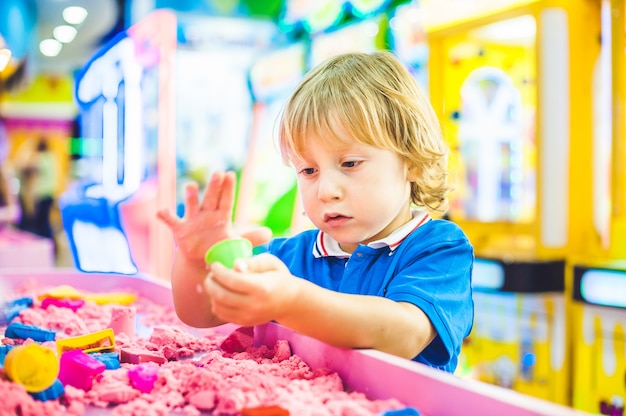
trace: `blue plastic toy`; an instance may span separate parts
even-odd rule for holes
[[[0,325],[6,324],[11,322],[14,318],[18,316],[21,310],[31,307],[33,303],[33,299],[30,297],[22,297],[14,300],[10,302],[5,302],[0,309]]]
[[[4,367],[4,362],[5,358],[8,353],[13,347],[12,345],[0,345],[0,366]]]
[[[26,325],[19,322],[15,322],[8,325],[5,332],[5,337],[15,339],[15,338],[26,339],[30,338],[38,342],[52,341],[55,340],[56,332],[40,328],[36,326]]]
[[[37,400],[42,401],[55,400],[64,393],[64,387],[60,380],[56,379],[54,383],[50,387],[43,391],[34,393],[28,393]]]
[[[408,408],[393,410],[387,411],[381,414],[380,416],[420,416],[420,414],[418,410],[412,407],[406,407]]]
[[[88,354],[91,356],[101,362],[104,363],[107,370],[112,370],[120,368],[120,354],[117,352],[97,352],[99,353],[94,353]]]

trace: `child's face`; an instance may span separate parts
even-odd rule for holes
[[[360,143],[352,138],[342,129],[338,129],[340,141],[323,139],[313,136],[307,137],[307,147],[303,157],[292,159],[297,174],[299,186],[305,212],[316,227],[330,235],[339,242],[343,250],[351,252],[360,244],[365,244],[387,236],[393,231],[411,219],[410,200],[410,178],[405,165],[395,153]]]

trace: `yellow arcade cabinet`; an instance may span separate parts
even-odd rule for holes
[[[624,110],[626,89],[626,47],[625,21],[626,3],[622,0],[602,0],[602,52],[596,66],[596,80],[593,97],[594,113],[593,169],[592,174],[593,227],[587,250],[571,260],[567,278],[572,280],[571,300],[572,352],[573,407],[598,414],[615,416],[625,414],[626,388],[626,140],[626,114]]]
[[[626,394],[626,262],[598,266],[578,265],[574,266],[574,288],[572,296],[574,301],[571,317],[575,325],[573,331],[573,401],[572,406],[577,409],[604,415],[615,416],[624,416]]]
[[[523,393],[564,404],[570,404],[569,385],[570,378],[565,271],[566,259],[569,252],[584,244],[585,238],[574,225],[592,209],[584,203],[586,184],[574,182],[581,170],[576,158],[589,153],[591,132],[591,103],[583,98],[591,92],[593,63],[599,51],[600,11],[593,0],[425,1],[420,2],[430,50],[429,91],[451,149],[449,163],[457,188],[451,196],[450,218],[462,227],[475,247],[476,261],[473,276],[475,311],[474,328],[463,349],[459,374],[508,387]]]

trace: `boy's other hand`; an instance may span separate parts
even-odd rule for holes
[[[239,236],[249,239],[254,246],[267,242],[271,237],[271,230],[262,227],[251,229],[238,233],[234,228],[231,220],[234,203],[236,178],[234,172],[215,172],[211,177],[201,201],[199,195],[199,188],[197,183],[188,183],[185,189],[185,212],[183,218],[174,215],[167,208],[157,212],[157,217],[170,228],[180,254],[191,260],[203,261],[206,251],[213,245],[222,240]]]

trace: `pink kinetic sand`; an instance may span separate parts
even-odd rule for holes
[[[116,335],[124,333],[131,339],[135,337],[136,311],[134,307],[130,306],[116,306],[111,311],[111,321],[109,325],[113,330]]]
[[[35,299],[32,307],[21,311],[14,321],[56,331],[56,339],[73,337],[112,328],[115,332],[115,351],[120,353],[121,368],[105,370],[93,378],[90,389],[84,390],[68,384],[57,399],[45,401],[36,400],[20,385],[11,381],[0,371],[0,415],[81,415],[109,413],[116,416],[185,414],[240,415],[243,409],[263,407],[284,409],[294,416],[317,415],[376,416],[386,411],[405,407],[396,400],[370,400],[363,393],[346,391],[338,374],[327,369],[312,369],[296,355],[292,355],[288,341],[280,340],[273,346],[254,347],[252,328],[240,328],[225,336],[216,331],[195,331],[182,324],[171,309],[155,304],[140,296],[132,307],[115,305],[98,305],[88,301],[76,310],[47,303],[45,310],[36,297],[47,288],[28,282],[16,289],[18,296],[31,296]],[[35,341],[0,338],[1,346]],[[53,341],[44,344],[57,351]]]

